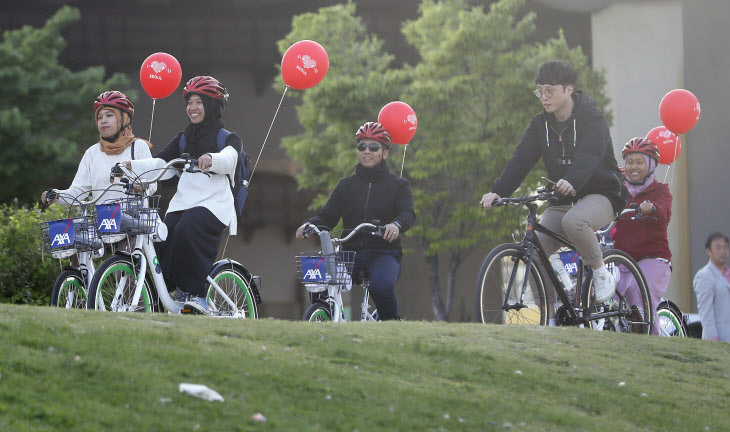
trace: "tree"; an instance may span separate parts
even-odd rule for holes
[[[331,68],[328,77],[314,89],[308,90],[297,112],[306,132],[283,142],[289,154],[303,166],[298,178],[300,186],[313,188],[323,193],[316,205],[320,205],[338,179],[352,171],[352,153],[344,150],[354,127],[372,118],[384,104],[394,100],[407,101],[418,114],[418,130],[409,148],[405,174],[412,182],[418,223],[408,234],[424,253],[434,314],[436,320],[448,320],[454,301],[457,270],[471,251],[502,239],[503,226],[499,212],[484,212],[477,204],[500,174],[531,117],[540,110],[531,92],[534,76],[540,64],[550,58],[568,59],[578,70],[584,87],[603,107],[608,102],[603,91],[604,77],[588,67],[586,58],[579,48],[570,49],[562,33],[543,43],[526,43],[534,32],[536,15],[530,11],[518,18],[526,0],[501,0],[491,5],[489,11],[469,0],[423,0],[416,20],[404,23],[403,32],[407,40],[420,54],[420,63],[396,70],[386,69],[391,61],[379,63],[376,68],[359,67],[358,54],[368,59],[389,59],[375,38],[366,34],[352,4],[321,9],[318,13],[296,17],[287,42],[325,36],[327,53],[351,52],[351,57],[337,58],[338,69]],[[525,187],[534,187],[544,173],[541,163],[524,182]],[[443,256],[447,262],[445,296],[440,273]]]
[[[0,48],[0,78],[4,84],[0,87],[0,159],[4,162],[0,177],[0,202],[7,202],[15,198],[23,202],[31,202],[38,199],[41,191],[50,187],[66,187],[72,179],[83,151],[99,137],[92,120],[92,101],[104,90],[119,89],[132,96],[125,88],[129,83],[127,77],[119,73],[104,81],[104,67],[92,67],[77,72],[71,71],[58,63],[58,58],[66,44],[61,34],[61,30],[80,17],[79,10],[64,6],[40,28],[25,26],[20,29],[4,32]]]

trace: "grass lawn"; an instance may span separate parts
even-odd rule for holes
[[[505,326],[426,322],[366,323],[314,323],[273,320],[229,320],[159,314],[117,314],[0,304],[0,431],[12,431],[490,431],[730,431],[728,404],[730,397],[730,344],[599,332],[570,328]],[[212,403],[177,391],[179,383],[203,384],[218,392],[226,400]],[[265,423],[252,419],[258,412],[266,418]]]

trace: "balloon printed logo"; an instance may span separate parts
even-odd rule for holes
[[[662,129],[658,134],[658,136],[664,139],[664,140],[671,139],[674,134],[668,130],[666,129]]]
[[[315,60],[310,57],[310,56],[305,54],[302,58],[304,68],[315,68],[317,64]]]
[[[166,68],[166,64],[161,62],[160,62],[155,61],[150,65],[155,72],[155,73],[159,74],[160,72]]]
[[[409,114],[407,117],[407,121],[411,123],[411,124],[415,126],[417,122],[417,120],[415,114]]]

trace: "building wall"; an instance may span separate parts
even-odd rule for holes
[[[662,124],[659,117],[658,106],[663,96],[672,89],[684,87],[684,68],[682,8],[681,0],[673,1],[630,3],[618,2],[592,14],[593,61],[595,69],[604,69],[606,73],[608,94],[611,99],[610,107],[614,115],[614,124],[611,129],[617,160],[621,161],[621,147],[634,136],[644,136],[653,128]],[[656,172],[657,180],[669,183],[673,197],[672,216],[668,231],[670,244],[673,255],[673,273],[666,296],[674,301],[685,311],[691,306],[690,292],[688,288],[690,279],[689,252],[684,246],[688,243],[687,181],[687,151],[683,151],[671,166],[661,165]],[[683,147],[688,148],[694,132],[681,136]]]

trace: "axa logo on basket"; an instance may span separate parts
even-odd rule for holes
[[[306,271],[304,278],[306,280],[320,280],[323,278],[321,273],[319,269],[315,268],[316,269],[310,269]]]
[[[117,231],[118,229],[117,223],[115,219],[111,218],[107,219],[103,219],[100,223],[100,230]]]
[[[51,245],[55,247],[62,246],[70,245],[71,243],[70,237],[68,233],[63,233],[55,235]]]

